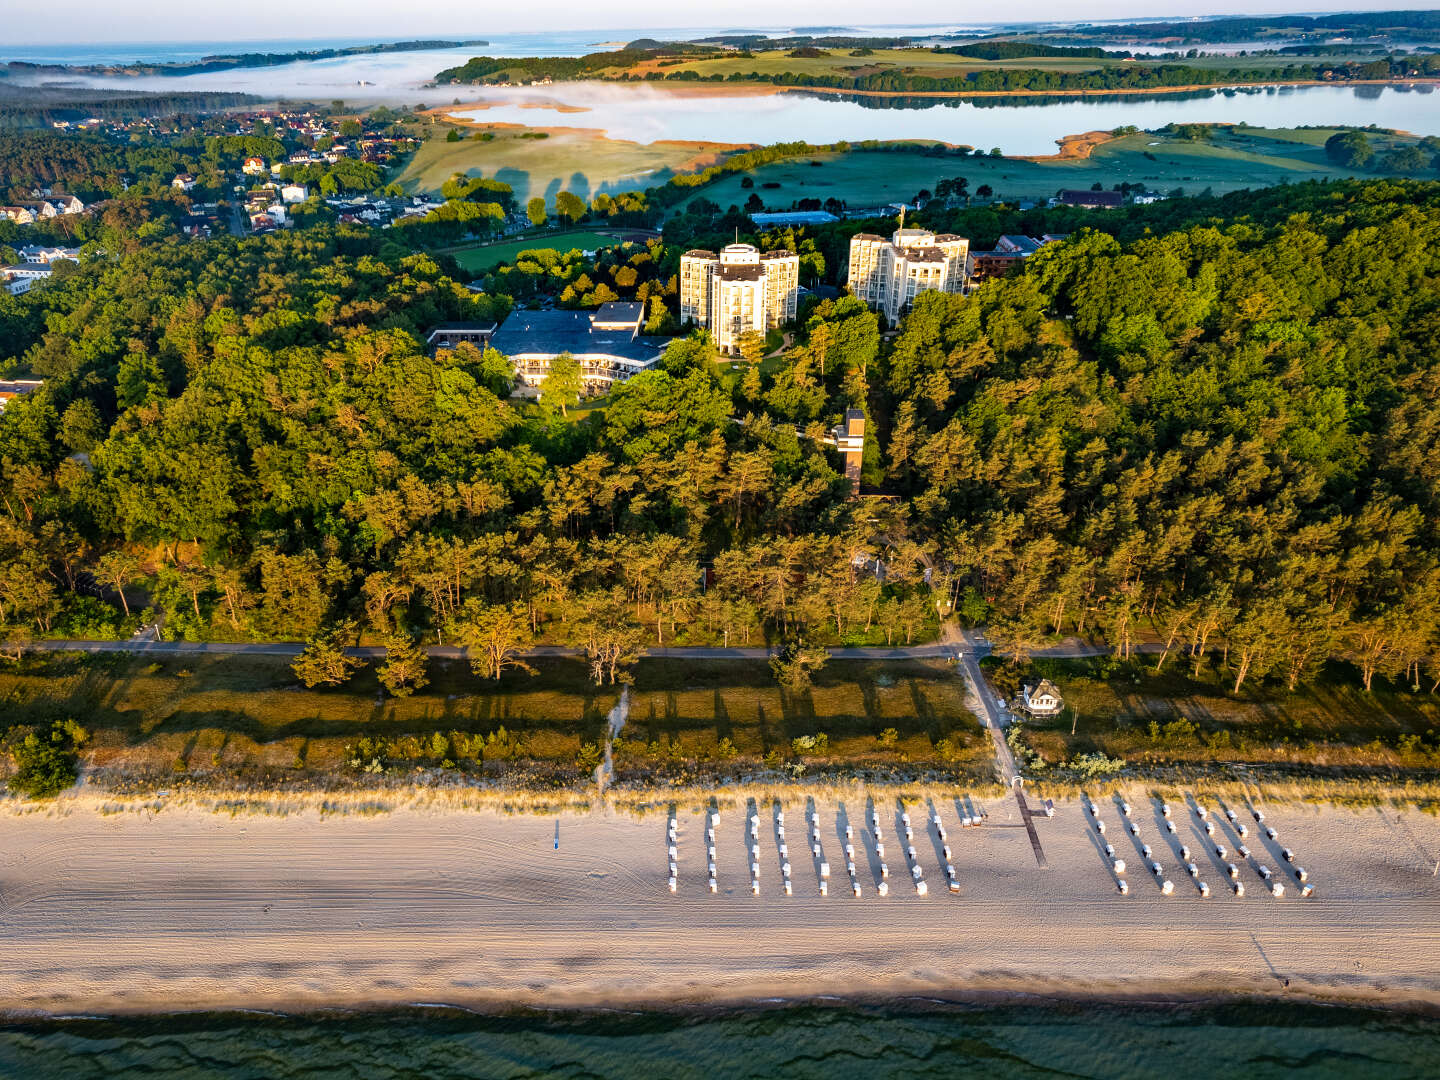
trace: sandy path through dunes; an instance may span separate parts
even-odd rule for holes
[[[1038,870],[1012,799],[991,801],[985,827],[961,830],[954,802],[940,802],[963,892],[946,894],[939,840],[913,809],[916,851],[931,891],[922,899],[910,887],[893,807],[880,808],[893,893],[881,899],[868,809],[821,806],[822,842],[832,870],[831,896],[821,899],[801,805],[786,813],[795,896],[781,895],[778,846],[768,807],[760,808],[761,897],[748,894],[750,853],[740,813],[725,813],[716,837],[719,895],[707,893],[703,817],[687,808],[678,814],[679,890],[668,894],[663,814],[640,820],[601,812],[560,819],[560,849],[554,850],[555,818],[403,811],[374,817],[227,817],[186,810],[101,816],[89,811],[0,817],[0,1008],[62,1012],[238,1006],[279,1008],[419,1002],[483,1005],[694,1001],[823,994],[965,993],[991,989],[1094,993],[1282,992],[1440,1003],[1440,887],[1425,859],[1440,847],[1436,820],[1411,812],[1397,828],[1393,813],[1277,808],[1266,813],[1318,887],[1314,898],[1266,896],[1254,867],[1245,866],[1246,898],[1229,896],[1222,866],[1202,856],[1196,863],[1216,895],[1202,901],[1174,851],[1182,841],[1204,856],[1194,815],[1180,814],[1171,838],[1150,805],[1137,805],[1134,819],[1176,888],[1167,898],[1142,866],[1118,811],[1101,802],[1111,841],[1130,864],[1131,895],[1122,898],[1078,804],[1036,823],[1051,869]],[[843,862],[843,820],[853,824],[861,898],[850,897]],[[1252,824],[1249,843],[1258,861],[1281,870]]]

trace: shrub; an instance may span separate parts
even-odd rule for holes
[[[1111,758],[1100,752],[1075,756],[1070,763],[1070,769],[1084,779],[1091,780],[1117,773],[1127,764],[1123,758]]]
[[[17,770],[10,782],[10,788],[32,799],[51,799],[77,781],[79,768],[77,749],[88,739],[88,732],[73,720],[63,720],[54,724],[47,734],[29,733],[11,752]]]

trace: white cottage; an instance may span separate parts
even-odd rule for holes
[[[1027,685],[1022,688],[1019,706],[1022,710],[1032,716],[1047,717],[1058,715],[1064,708],[1063,699],[1057,687],[1047,679],[1042,679],[1039,685],[1033,688]]]

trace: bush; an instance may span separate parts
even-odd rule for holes
[[[824,753],[828,748],[828,735],[824,733],[818,733],[814,735],[808,735],[795,738],[791,743],[792,751],[797,754],[805,752],[811,752]]]
[[[1100,752],[1075,756],[1068,765],[1070,769],[1084,779],[1091,780],[1117,773],[1123,769],[1126,763],[1123,758],[1111,758]]]
[[[10,781],[10,788],[32,799],[52,798],[75,783],[78,777],[78,748],[88,740],[88,732],[71,719],[54,723],[48,734],[30,733],[11,751],[17,771]]]

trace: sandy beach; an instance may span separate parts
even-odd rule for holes
[[[924,898],[911,889],[893,795],[878,804],[891,874],[889,897],[878,896],[879,866],[864,800],[819,804],[822,842],[832,873],[829,896],[821,898],[801,800],[787,808],[794,895],[782,893],[778,844],[768,806],[758,807],[761,894],[753,897],[743,812],[725,810],[716,836],[718,894],[709,894],[701,806],[677,808],[678,892],[667,891],[666,813],[638,817],[603,809],[554,817],[405,809],[373,815],[230,816],[193,808],[136,809],[79,802],[0,816],[0,1007],[9,1012],[61,1014],[238,1007],[280,1009],[443,1003],[474,1007],[718,1003],[785,997],[1033,993],[1110,996],[1296,995],[1412,1006],[1440,1006],[1440,882],[1431,873],[1440,848],[1440,823],[1418,812],[1265,806],[1266,820],[1307,870],[1316,894],[1270,896],[1252,863],[1241,870],[1248,894],[1236,899],[1195,815],[1177,807],[1175,836],[1165,833],[1157,802],[1136,798],[1137,838],[1125,832],[1118,808],[1102,803],[1109,839],[1129,864],[1130,894],[1121,897],[1088,815],[1077,802],[1033,821],[1048,869],[1041,869],[1013,798],[966,801],[936,793],[962,891],[946,892],[940,839],[914,807],[916,853],[930,890]],[[1179,861],[1178,844],[1188,844],[1214,895],[1203,900]],[[1141,862],[1139,843],[1151,844],[1175,890],[1167,897]],[[851,896],[843,849],[845,820],[854,824],[859,898]],[[1284,862],[1251,822],[1253,857],[1284,877]],[[1211,802],[1220,843],[1238,842]],[[959,828],[960,813],[985,811],[982,827]]]

